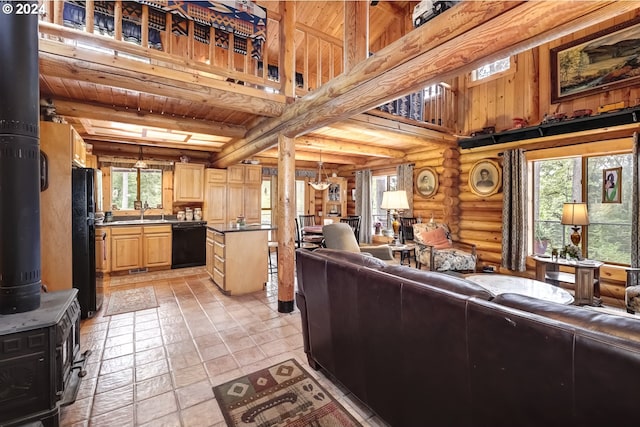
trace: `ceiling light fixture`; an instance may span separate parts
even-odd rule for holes
[[[147,163],[143,160],[142,147],[141,145],[140,147],[139,158],[134,165],[134,168],[141,169],[145,169],[148,167]]]
[[[325,178],[323,182],[322,179],[323,166],[322,157],[322,153],[320,150],[320,159],[318,163],[318,169],[315,183],[311,181],[309,183],[313,189],[319,191],[323,191],[328,188],[330,184],[328,180],[328,175],[324,171]]]

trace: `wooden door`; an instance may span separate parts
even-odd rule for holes
[[[227,221],[235,221],[238,216],[245,216],[244,207],[244,184],[228,184],[227,189]]]
[[[204,186],[204,165],[200,164],[186,163],[176,163],[174,167],[174,201],[181,202],[203,202]]]
[[[144,243],[143,254],[144,261],[142,266],[146,267],[154,267],[171,266],[172,258],[172,234],[170,226],[150,226],[144,227],[143,240]]]
[[[142,264],[143,245],[142,238],[142,227],[117,227],[112,230],[111,249],[111,271],[122,271],[141,268]]]

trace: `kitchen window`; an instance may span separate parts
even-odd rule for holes
[[[134,201],[139,200],[144,204],[146,202],[150,208],[162,208],[162,170],[158,169],[143,169],[111,167],[111,202],[113,210],[134,210]]]

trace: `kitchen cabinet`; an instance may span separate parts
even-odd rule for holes
[[[243,228],[207,227],[207,271],[216,285],[227,295],[240,295],[262,290],[267,280],[267,266],[266,253],[268,249],[268,231],[272,229],[269,225]]]
[[[40,219],[41,241],[40,249],[41,263],[41,279],[43,284],[47,286],[49,291],[58,291],[72,288],[72,221],[70,212],[72,207],[72,171],[74,144],[81,139],[71,125],[59,123],[40,121],[40,150],[47,158],[47,178],[48,186],[46,190],[40,192]]]
[[[328,189],[323,192],[323,200],[322,207],[323,215],[328,219],[334,219],[339,222],[339,217],[346,216],[347,210],[347,182],[346,178],[332,177],[327,179],[330,184]]]
[[[110,272],[110,258],[111,236],[110,227],[104,226],[97,226],[95,229],[95,246],[96,268],[96,272],[105,273]]]
[[[79,167],[87,167],[86,163],[86,159],[87,153],[86,144],[77,132],[71,127],[72,148],[73,158],[73,164]]]
[[[214,237],[214,231],[208,228],[206,235],[206,270],[212,280],[214,276],[214,260],[215,256],[214,252],[215,248]]]
[[[187,163],[176,163],[174,166],[174,187],[173,191],[174,197],[174,201],[179,202],[203,202],[204,196],[205,169],[203,164]]]
[[[205,193],[203,205],[203,220],[206,220],[209,224],[221,226],[227,222],[226,215],[227,171],[223,169],[214,169],[208,168],[205,172],[206,183],[205,186]]]
[[[226,225],[230,222],[235,222],[238,216],[243,215],[247,224],[261,223],[261,201],[260,196],[262,180],[262,169],[260,165],[248,165],[242,164],[230,166],[226,171],[221,169],[207,169],[207,174],[203,217],[210,225],[221,226]]]
[[[170,225],[162,225],[158,226],[147,226],[143,227],[143,266],[148,268],[151,267],[170,267],[172,260],[171,252],[172,248],[172,230]]]
[[[142,268],[165,267],[171,267],[172,233],[170,225],[151,225],[143,227],[135,226],[111,226],[111,271],[120,271],[133,270]]]
[[[142,227],[134,226],[128,226],[124,227],[112,227],[111,234],[111,271],[123,271],[142,268],[143,262],[143,250]]]

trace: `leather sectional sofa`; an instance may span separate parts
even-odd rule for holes
[[[442,273],[419,270],[404,266],[390,266],[370,256],[327,249],[312,251],[298,250],[296,255],[298,287],[296,302],[301,312],[305,351],[311,368],[324,370],[392,426],[568,426],[637,425],[637,410],[640,404],[640,320],[602,313],[576,306],[566,306],[514,294],[495,296],[474,283]]]

